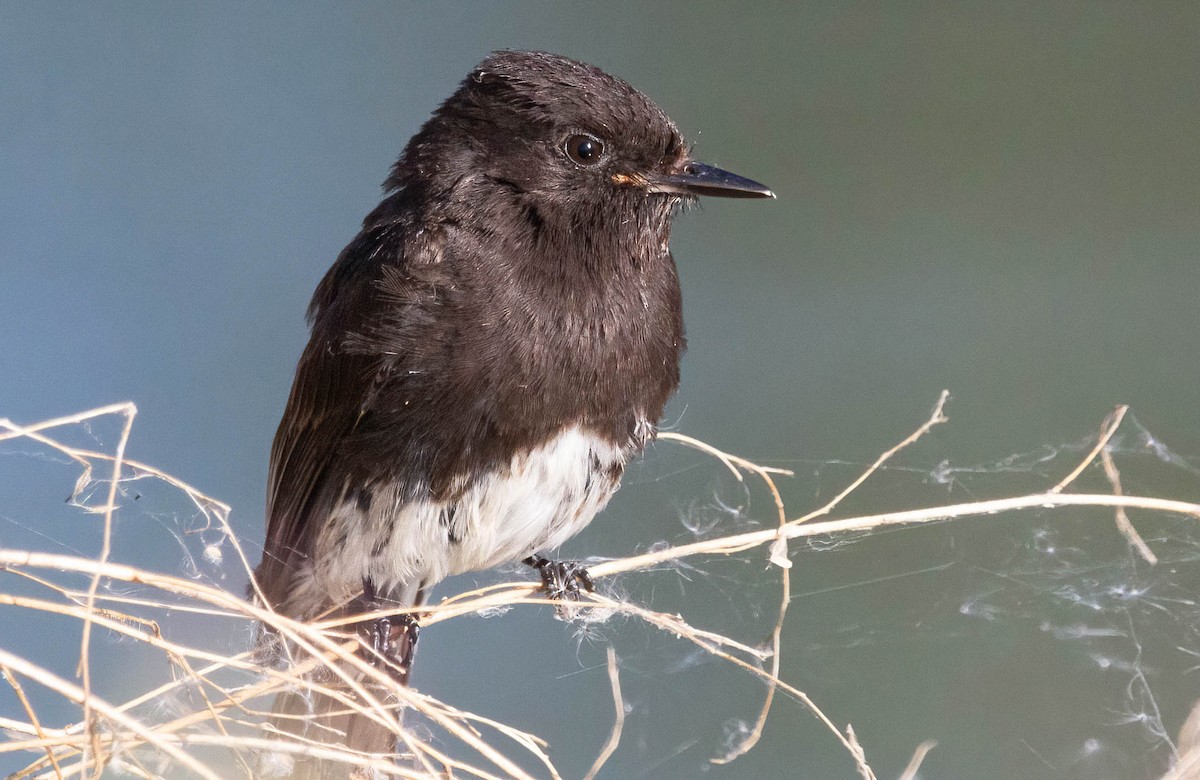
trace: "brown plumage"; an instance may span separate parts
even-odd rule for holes
[[[448,575],[520,559],[555,547],[588,523],[616,489],[625,463],[651,440],[664,405],[677,386],[684,343],[678,280],[668,244],[671,217],[683,200],[697,194],[769,196],[762,186],[693,162],[679,132],[663,112],[636,89],[592,66],[548,53],[499,52],[482,61],[409,143],[385,184],[386,196],[319,284],[308,312],[312,330],[271,452],[267,542],[256,579],[276,610],[302,620],[385,605],[420,606],[434,583]],[[395,735],[357,716],[332,717],[329,699],[282,695],[275,708],[281,714],[315,714],[307,727],[280,717],[279,728],[372,753],[389,752]],[[300,762],[292,777],[343,777],[337,767]],[[410,633],[392,628],[398,642],[407,642]]]

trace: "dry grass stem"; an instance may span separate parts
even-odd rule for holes
[[[1120,405],[1102,422],[1100,434],[1096,443],[1086,457],[1066,476],[1047,492],[1052,493],[1059,493],[1077,479],[1105,449],[1129,410],[1127,405]]]
[[[365,659],[361,640],[345,627],[373,615],[298,623],[218,586],[114,561],[114,525],[124,484],[137,479],[157,479],[186,495],[219,547],[230,546],[246,578],[252,567],[228,520],[230,507],[158,469],[124,457],[137,409],[131,404],[117,404],[27,426],[0,419],[0,442],[22,438],[49,448],[81,467],[72,498],[101,522],[99,548],[93,557],[0,547],[0,573],[22,584],[21,591],[0,589],[0,605],[45,619],[79,624],[78,684],[15,651],[9,639],[0,637],[0,670],[20,708],[0,715],[0,725],[10,736],[0,752],[37,751],[37,757],[13,777],[96,777],[115,764],[134,776],[161,777],[187,772],[196,777],[257,776],[256,761],[265,754],[309,756],[389,777],[560,778],[544,741],[533,734],[398,685]],[[779,597],[768,648],[692,624],[684,617],[596,592],[583,599],[580,609],[625,615],[687,641],[764,683],[766,690],[755,719],[737,743],[711,761],[732,762],[759,744],[779,691],[808,709],[842,746],[861,778],[876,779],[854,730],[827,717],[808,695],[780,678],[784,624],[792,595],[789,544],[794,539],[862,533],[884,528],[1064,507],[1107,507],[1114,510],[1118,527],[1141,556],[1153,564],[1156,556],[1128,521],[1127,508],[1200,518],[1199,504],[1162,498],[1126,495],[1108,445],[1128,412],[1122,405],[1103,422],[1095,446],[1060,482],[1044,493],[823,520],[891,459],[944,421],[948,394],[943,391],[923,425],[881,455],[823,506],[790,519],[776,482],[787,470],[762,466],[676,432],[658,437],[707,453],[744,482],[749,475],[772,497],[777,521],[769,528],[701,540],[592,565],[588,571],[598,580],[690,558],[731,555],[762,547],[761,563],[779,575]],[[261,723],[270,698],[283,690],[319,693],[394,730],[404,754],[400,763],[282,734],[264,734]],[[171,665],[173,680],[157,683],[117,704],[98,695],[93,639],[98,634],[122,638],[160,655]],[[168,611],[204,616],[248,637],[254,623],[267,624],[294,651],[285,666],[265,666],[248,652],[231,654],[181,641],[159,627]],[[456,594],[421,610],[422,626],[505,608],[555,604],[541,595],[538,582],[520,581],[491,585]],[[70,446],[51,434],[56,430],[110,416],[121,419],[121,434],[111,454]],[[586,776],[594,779],[620,746],[625,714],[617,655],[610,647],[607,666],[615,712],[612,731]],[[48,691],[77,707],[76,723],[48,725],[36,708]],[[1098,460],[1113,491],[1101,495],[1065,491]],[[396,725],[398,710],[415,712],[443,737],[437,746]],[[1194,743],[1184,744],[1174,777],[1188,777],[1186,767],[1200,765]],[[913,778],[933,742],[920,744],[901,777]],[[79,498],[103,488],[103,501],[92,506]],[[28,691],[22,680],[35,682],[39,691]],[[108,476],[95,477],[102,464]]]
[[[625,721],[625,705],[620,686],[618,660],[614,649],[610,645],[607,649],[607,660],[606,664],[611,687],[615,710],[614,724],[606,741],[595,761],[585,776],[584,780],[594,780],[598,775],[600,770],[616,750],[619,744]]]
[[[1148,563],[1152,566],[1158,563],[1157,557],[1135,528],[1130,520],[1124,507],[1115,507],[1115,520],[1118,531],[1122,534],[1133,549]],[[1114,495],[1120,496],[1124,495],[1120,474],[1110,453],[1105,449],[1100,452],[1100,458],[1106,476],[1112,488]]]
[[[928,420],[901,441],[880,455],[862,474],[822,507],[797,519],[794,523],[803,523],[829,513],[896,454],[922,437],[936,425],[946,422],[948,418],[944,415],[944,408],[949,399],[949,391],[943,389]]]
[[[938,744],[936,740],[928,740],[918,745],[913,754],[909,762],[899,776],[897,780],[915,780],[917,774],[927,755]]]

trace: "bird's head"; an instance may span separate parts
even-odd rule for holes
[[[692,160],[686,141],[666,114],[641,91],[593,66],[550,53],[503,51],[490,55],[468,76],[410,144],[388,183],[393,189],[407,186],[415,176],[433,183],[428,195],[443,193],[459,201],[517,204],[527,217],[553,230],[594,233],[604,224],[628,224],[630,230],[664,231],[673,210],[681,201],[702,195],[736,197],[774,197],[764,185]]]

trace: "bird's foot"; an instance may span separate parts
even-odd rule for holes
[[[586,567],[578,561],[554,561],[534,554],[522,561],[527,565],[537,570],[541,578],[545,592],[550,599],[557,601],[579,601],[583,589],[589,592],[594,591],[594,583]]]
[[[368,624],[369,639],[372,651],[369,658],[373,666],[384,668],[398,683],[407,685],[415,657],[419,633],[419,624],[416,616],[409,614],[400,614],[375,620]]]

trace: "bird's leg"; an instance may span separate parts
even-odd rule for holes
[[[538,555],[532,555],[522,561],[527,565],[537,570],[539,574],[548,597],[553,600],[576,601],[580,599],[581,587],[588,592],[594,591],[594,583],[585,566],[578,561],[554,561]]]
[[[402,613],[396,615],[381,617],[370,622],[366,627],[373,652],[369,659],[374,666],[384,665],[395,680],[403,684],[407,684],[415,656],[420,624],[414,614]],[[363,600],[369,609],[377,609],[385,605],[378,597],[373,582],[368,578],[363,579]]]

